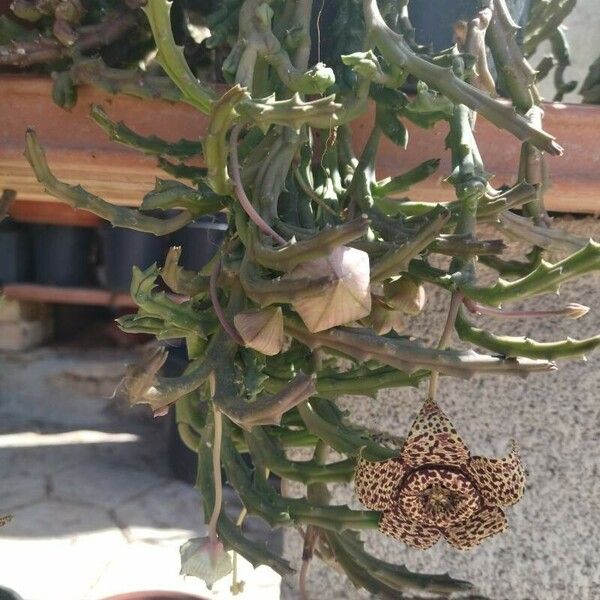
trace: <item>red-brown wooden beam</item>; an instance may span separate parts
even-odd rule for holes
[[[135,303],[128,292],[117,292],[96,288],[63,287],[26,283],[6,284],[1,290],[5,298],[49,304],[66,304],[108,306],[118,308],[137,308]]]
[[[188,105],[152,100],[141,100],[123,95],[114,97],[98,89],[87,87],[80,88],[77,105],[69,112],[54,105],[51,99],[51,82],[49,78],[3,75],[0,79],[0,188],[14,188],[22,200],[48,201],[52,199],[44,193],[23,156],[25,129],[34,127],[47,151],[49,163],[58,176],[72,183],[79,183],[93,192],[117,204],[135,206],[154,185],[154,177],[166,175],[157,168],[155,159],[110,142],[88,116],[91,104],[102,104],[112,119],[124,121],[141,134],[155,134],[170,140],[201,137],[206,130],[207,118]],[[548,163],[552,184],[546,195],[547,209],[563,212],[600,213],[600,144],[597,139],[600,128],[600,106],[565,104],[545,104],[544,128],[566,149],[563,157],[548,157]],[[429,131],[408,124],[410,139],[406,151],[385,139],[381,145],[378,158],[378,178],[402,173],[429,158],[443,158],[438,173],[411,189],[410,196],[414,200],[436,201],[453,199],[453,191],[442,180],[450,174],[449,153],[443,148],[448,125],[441,123]],[[486,168],[493,176],[492,185],[514,184],[520,145],[516,139],[480,118],[477,122],[477,138]],[[360,151],[371,128],[374,110],[352,123],[355,150]]]

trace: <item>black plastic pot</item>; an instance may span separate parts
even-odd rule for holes
[[[480,0],[416,0],[409,3],[409,15],[411,23],[415,30],[415,38],[418,43],[426,46],[431,45],[435,51],[440,51],[453,45],[454,25],[459,20],[469,21],[474,17],[480,8],[481,4]],[[507,5],[516,23],[522,24],[526,21],[530,0],[507,0]]]
[[[10,222],[3,222],[0,226],[0,264],[0,285],[4,284],[30,281],[32,274],[32,257],[30,240],[24,228]]]
[[[3,587],[0,586],[0,600],[22,600],[22,597],[19,595],[14,591],[7,588]]]
[[[226,217],[222,212],[214,216],[202,217],[173,234],[170,241],[171,245],[183,247],[180,261],[180,265],[186,269],[199,271],[215,254],[227,230]]]
[[[176,478],[180,480],[193,485],[196,481],[197,469],[197,454],[189,449],[182,441],[178,431],[176,420],[176,412],[173,406],[169,412],[168,447],[168,461],[170,469]],[[162,370],[162,374],[167,377],[176,377],[182,374],[188,363],[188,358],[184,343],[169,348],[169,354],[166,362]]]
[[[107,226],[99,230],[102,253],[104,259],[105,275],[105,286],[116,291],[128,290],[130,286],[133,265],[144,269],[155,263],[162,264],[167,246],[166,238],[131,230]]]
[[[94,238],[94,230],[86,227],[43,225],[33,225],[30,230],[33,236],[34,264],[34,281],[42,284],[62,286],[73,286],[88,285],[93,282],[94,274],[92,262],[92,253]]]

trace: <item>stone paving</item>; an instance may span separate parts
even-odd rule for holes
[[[212,599],[230,598],[231,578],[219,581],[210,593],[199,579],[179,576],[179,546],[189,538],[206,534],[198,493],[188,484],[175,480],[167,468],[165,423],[119,405],[109,398],[127,362],[136,358],[125,352],[45,348],[23,355],[0,355],[0,515],[11,513],[14,520],[0,529],[0,585],[14,590],[26,600],[97,600],[128,591],[157,589],[186,592]],[[235,598],[274,600],[279,598],[280,577],[264,566],[255,570],[241,559],[240,576],[245,582],[245,591]]]

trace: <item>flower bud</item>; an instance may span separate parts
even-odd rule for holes
[[[567,317],[571,319],[578,319],[584,316],[589,312],[590,308],[586,306],[576,303],[569,303],[565,308],[565,313]]]
[[[384,335],[390,332],[392,329],[398,333],[404,329],[405,325],[400,311],[391,309],[387,304],[384,298],[373,294],[372,301],[372,307],[370,315],[361,321],[363,325],[370,328],[379,335]]]
[[[272,356],[281,352],[284,342],[283,319],[281,307],[273,307],[266,309],[240,312],[234,316],[234,325],[247,347],[251,348],[267,356]]]

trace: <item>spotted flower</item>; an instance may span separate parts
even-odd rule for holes
[[[488,537],[504,531],[508,525],[502,508],[516,503],[523,495],[525,479],[522,464],[514,446],[508,456],[500,459],[472,456],[447,417],[433,401],[426,401],[411,428],[399,456],[384,461],[376,462],[359,459],[355,477],[355,489],[362,504],[373,510],[382,511],[379,527],[381,532],[417,548],[426,549],[435,544],[442,535],[452,546],[461,549],[472,548]]]

